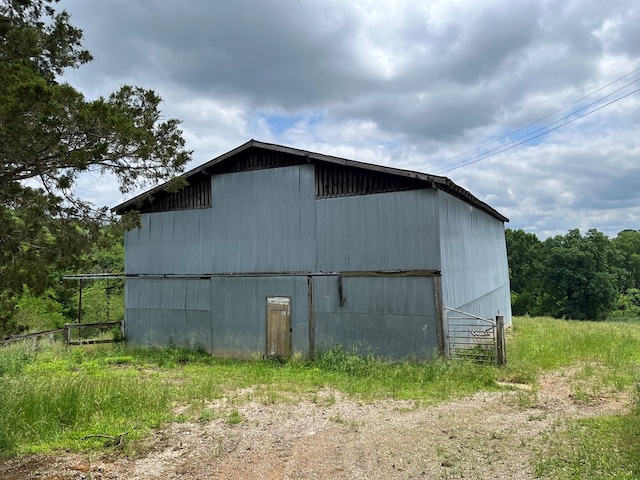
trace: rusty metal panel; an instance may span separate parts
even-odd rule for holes
[[[319,199],[316,203],[317,251],[317,270],[323,271],[376,270],[409,269],[439,270],[440,266],[437,230],[436,190],[414,190],[348,197]]]
[[[511,312],[509,279],[504,226],[503,222],[461,200],[443,192],[438,192],[440,216],[440,242],[442,254],[442,285],[444,306],[460,309],[482,317],[495,317],[499,311],[504,317],[505,325],[511,325]]]
[[[290,307],[291,299],[288,297],[267,297],[266,301],[267,305],[267,322],[266,355],[270,358],[287,358],[291,356],[291,312]]]

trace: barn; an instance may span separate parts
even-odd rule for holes
[[[451,308],[484,318],[501,314],[507,326],[511,319],[510,294],[503,215],[445,177],[375,165],[252,140],[182,175],[188,186],[174,193],[162,185],[112,208],[118,214],[139,210],[141,226],[125,233],[125,335],[129,342],[146,345],[197,346],[215,355],[239,357],[286,357],[296,354],[313,357],[316,351],[335,345],[358,348],[385,358],[428,358],[447,349],[447,309]]]

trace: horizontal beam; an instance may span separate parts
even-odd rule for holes
[[[332,276],[355,277],[399,277],[422,276],[441,276],[440,270],[416,270],[393,270],[371,271],[353,271],[331,272],[254,272],[234,273],[230,272],[224,273],[192,274],[113,274],[109,273],[101,274],[83,274],[67,275],[62,278],[66,280],[94,280],[117,279],[204,279],[228,277],[265,277],[298,276],[311,277]]]

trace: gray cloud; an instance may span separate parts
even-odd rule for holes
[[[165,99],[165,114],[182,118],[186,136],[198,162],[214,157],[252,137],[356,159],[424,171],[435,171],[469,161],[481,151],[473,149],[551,113],[640,66],[640,6],[634,0],[490,1],[379,2],[366,0],[348,2],[300,0],[209,2],[202,0],[179,2],[154,0],[94,2],[63,0],[60,5],[72,14],[72,21],[85,30],[85,43],[97,60],[66,77],[90,96],[104,95],[126,82],[156,89]],[[614,235],[615,229],[638,228],[640,213],[637,127],[640,122],[640,95],[634,95],[542,138],[445,174],[512,218],[512,228],[527,228],[542,236],[578,227],[595,227]],[[567,111],[548,120],[560,119]],[[518,137],[513,134],[501,144]]]

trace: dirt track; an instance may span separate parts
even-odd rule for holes
[[[176,423],[158,432],[148,440],[143,454],[135,458],[123,458],[117,454],[101,455],[64,454],[54,457],[37,456],[12,460],[0,466],[0,479],[140,479],[355,479],[531,479],[534,456],[541,447],[540,434],[565,419],[621,412],[629,407],[629,398],[622,394],[600,396],[585,403],[574,398],[569,387],[570,371],[544,377],[537,392],[517,389],[478,394],[472,397],[431,407],[416,407],[413,402],[385,401],[369,404],[360,404],[341,397],[337,392],[320,392],[320,401],[289,404],[248,404],[232,407],[240,412],[242,422],[233,425],[225,417],[206,423]],[[224,405],[215,405],[219,409],[232,408]]]

